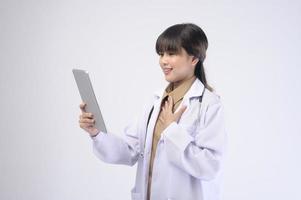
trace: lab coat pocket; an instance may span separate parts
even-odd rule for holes
[[[136,188],[134,187],[131,191],[131,199],[134,200],[142,200],[142,194],[138,192],[136,192]]]

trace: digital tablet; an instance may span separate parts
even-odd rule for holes
[[[88,71],[80,69],[72,69],[74,76],[80,95],[83,102],[86,103],[85,110],[85,111],[93,114],[95,121],[95,127],[100,131],[107,133],[107,131],[104,120],[99,107],[91,82]]]

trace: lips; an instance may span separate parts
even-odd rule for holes
[[[163,71],[165,75],[169,74],[171,72],[173,68],[163,68]]]

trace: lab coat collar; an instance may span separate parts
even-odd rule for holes
[[[204,88],[204,85],[197,77],[193,83],[190,88],[184,96],[184,99],[188,98],[189,99],[193,97],[198,97],[202,95],[202,92]],[[159,89],[155,91],[154,96],[159,99],[160,97],[161,99],[167,86],[164,87]]]

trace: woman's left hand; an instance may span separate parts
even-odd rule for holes
[[[173,113],[172,108],[173,110],[173,100],[171,96],[169,96],[162,107],[162,110],[159,119],[163,125],[163,130],[167,127],[173,122],[178,122],[178,121],[183,113],[186,109],[186,106],[182,106],[177,113]]]

